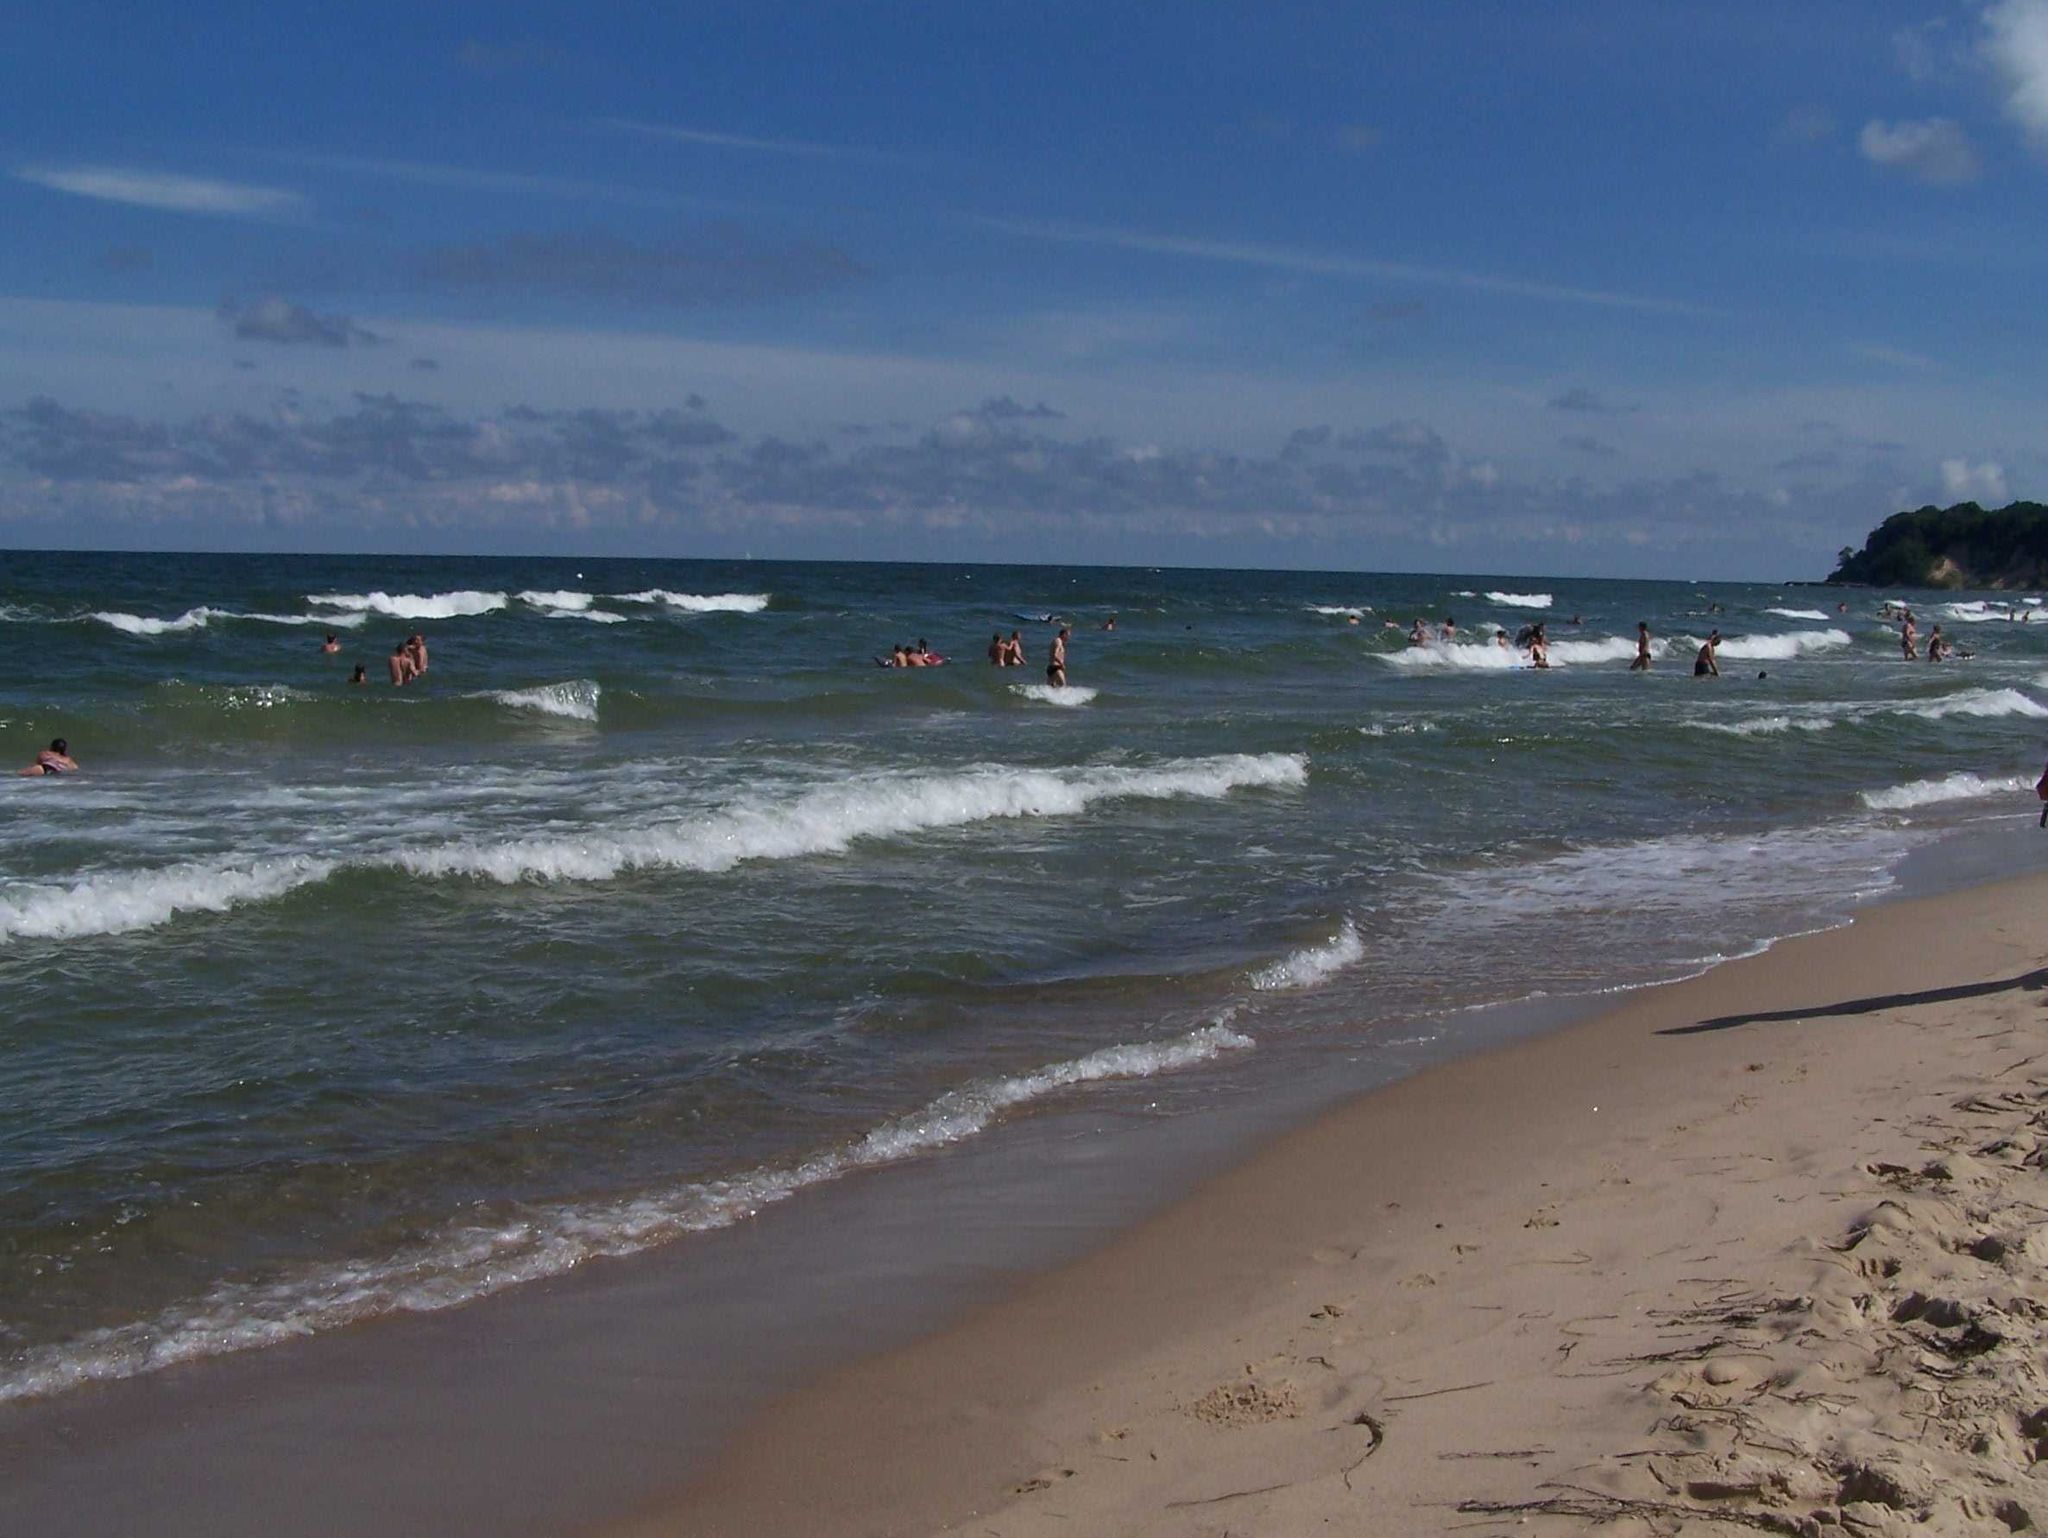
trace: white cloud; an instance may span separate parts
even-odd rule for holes
[[[1263,243],[1161,235],[1115,228],[1001,218],[980,218],[973,221],[987,228],[1032,239],[1107,247],[1321,276],[1419,283],[1545,300],[1649,312],[1699,314],[1700,308],[1680,301],[1412,264],[1351,257],[1333,253]]]
[[[2048,153],[2048,0],[1998,0],[1983,13],[1989,34],[1985,49],[2006,90],[2006,110],[2044,153]]]
[[[13,173],[18,180],[83,197],[164,211],[235,216],[276,217],[293,213],[304,207],[304,199],[288,190],[120,167],[31,165],[19,167]]]
[[[1858,142],[1864,157],[1882,168],[1928,184],[1954,185],[1976,180],[1981,168],[1975,151],[1962,127],[1950,118],[1933,118],[1889,123],[1873,119],[1864,126]]]
[[[1973,464],[1963,457],[1943,460],[1941,467],[1943,486],[1948,495],[1959,500],[1974,500],[2002,504],[2010,500],[2004,466],[1988,462]]]
[[[861,147],[799,140],[757,137],[616,118],[602,119],[600,126],[614,130],[673,142],[761,153],[779,154],[814,158],[888,160],[902,158],[885,152]]]

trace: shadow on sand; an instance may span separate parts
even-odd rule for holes
[[[1896,993],[1852,999],[1806,1008],[1715,1017],[1689,1025],[1659,1030],[1658,1035],[1681,1036],[1730,1029],[1747,1025],[1860,1015],[1889,1009],[1970,999],[2007,991],[2048,989],[2048,966],[2009,978],[1909,993]]]

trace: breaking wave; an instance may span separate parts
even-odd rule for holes
[[[593,680],[572,680],[565,682],[520,689],[490,691],[484,696],[509,708],[594,723],[598,718],[598,705],[601,694],[600,686]]]
[[[1985,778],[1964,771],[1933,779],[1924,779],[1889,788],[1860,792],[1860,799],[1870,809],[1884,811],[1897,811],[1950,801],[1982,798],[2032,790],[2033,782],[2023,777]]]
[[[1303,948],[1253,973],[1250,980],[1253,987],[1263,991],[1291,990],[1313,986],[1364,959],[1365,946],[1354,925],[1347,919],[1334,937],[1319,944]]]
[[[1034,683],[1013,685],[1012,691],[1022,697],[1043,703],[1072,708],[1085,705],[1096,699],[1099,691],[1091,687],[1072,685],[1061,687]]]
[[[68,884],[18,883],[0,890],[0,938],[61,939],[150,928],[192,912],[214,912],[276,898],[347,869],[402,871],[421,878],[471,877],[500,881],[602,881],[636,870],[724,871],[742,863],[844,852],[852,843],[988,821],[1077,815],[1097,803],[1137,799],[1220,798],[1239,788],[1300,786],[1307,781],[1307,759],[1295,753],[1180,759],[1149,768],[1110,767],[1060,771],[999,768],[841,782],[780,801],[746,800],[690,822],[488,842],[463,841],[356,856],[298,856],[188,863],[154,870],[96,873]],[[569,716],[576,700],[560,695],[538,705],[542,691],[509,691],[530,695],[516,706]]]
[[[752,613],[767,608],[771,595],[734,593],[703,595],[676,592],[662,589],[650,589],[634,593],[612,595],[616,601],[647,604],[660,604],[674,609],[695,613],[725,612]]]
[[[1546,593],[1516,593],[1497,591],[1488,591],[1483,595],[1487,600],[1498,605],[1536,609],[1547,609],[1553,606],[1553,595]]]
[[[380,591],[357,595],[347,594],[308,595],[308,602],[324,607],[409,620],[445,619],[483,615],[507,608],[508,600],[506,593],[461,590],[428,595],[392,594]]]

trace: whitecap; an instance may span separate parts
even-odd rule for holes
[[[363,594],[339,594],[309,595],[308,602],[323,607],[377,614],[387,617],[414,620],[445,619],[478,616],[504,609],[509,601],[505,592],[458,590],[427,595],[395,594],[379,591]]]
[[[594,602],[594,594],[570,590],[545,591],[523,590],[516,595],[520,601],[538,608],[561,611],[577,611],[589,609]]]
[[[1373,612],[1371,606],[1309,605],[1307,611],[1326,616],[1342,616],[1362,619],[1364,615]]]
[[[155,927],[188,912],[223,912],[240,905],[272,899],[327,878],[339,867],[336,861],[305,856],[285,856],[223,866],[192,862],[159,869],[92,874],[68,886],[20,882],[0,889],[0,938],[62,939],[123,933]]]
[[[1888,788],[1862,791],[1859,797],[1870,809],[1884,811],[1899,811],[1956,800],[1977,799],[2030,791],[2034,782],[2023,777],[1985,779],[1973,773],[1960,772],[1937,778],[1914,781]]]
[[[1046,684],[1031,683],[1012,685],[1012,692],[1025,698],[1052,705],[1073,708],[1088,704],[1097,698],[1099,692],[1092,687],[1071,685],[1057,687]]]
[[[1365,946],[1353,923],[1347,919],[1335,935],[1328,940],[1300,949],[1252,974],[1250,980],[1252,987],[1264,991],[1290,990],[1313,986],[1364,959]]]
[[[634,870],[665,869],[719,872],[745,862],[844,852],[854,842],[995,820],[1076,815],[1098,802],[1128,799],[1218,798],[1240,787],[1297,786],[1307,782],[1306,758],[1296,754],[1266,754],[1173,761],[1153,768],[1103,768],[1074,771],[998,769],[848,781],[813,790],[789,801],[748,800],[696,821],[568,837],[537,837],[486,843],[462,842],[398,853],[395,863],[418,876],[472,876],[508,883],[526,880],[604,881]]]
[[[169,633],[180,633],[205,628],[211,619],[226,612],[205,606],[197,606],[174,618],[168,619],[137,615],[120,611],[95,611],[89,617],[124,633],[139,636],[154,636]]]
[[[1829,617],[1824,611],[1809,609],[1796,609],[1769,607],[1763,612],[1779,617],[1796,620],[1826,621]]]
[[[2048,709],[2014,689],[1972,689],[1926,704],[1894,707],[1902,712],[1930,719],[1941,719],[1956,715],[1991,718],[2013,716],[2036,718],[2048,717]]]
[[[633,593],[612,595],[616,601],[649,604],[658,603],[674,609],[695,613],[725,612],[752,613],[766,608],[771,600],[768,594],[731,593],[704,595],[677,592],[656,588]]]
[[[1499,605],[1537,609],[1547,609],[1553,606],[1553,595],[1546,593],[1517,593],[1498,591],[1487,591],[1484,596],[1487,600]]]
[[[1804,630],[1772,635],[1750,635],[1724,639],[1717,647],[1718,657],[1757,660],[1787,660],[1813,653],[1849,646],[1852,640],[1847,632],[1834,628],[1820,630]],[[1704,638],[1691,638],[1688,643],[1696,648],[1704,643]]]
[[[601,691],[599,684],[591,680],[573,680],[521,689],[490,691],[483,696],[509,708],[588,722],[596,722]]]

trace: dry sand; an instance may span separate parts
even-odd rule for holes
[[[1852,928],[1790,942],[1692,981],[1632,996],[1590,1023],[1439,1069],[1361,1099],[1295,1133],[1107,1247],[915,1347],[849,1368],[757,1417],[705,1479],[619,1534],[775,1535],[1234,1535],[1582,1532],[1986,1533],[2047,1528],[2048,1356],[2048,969],[2048,878],[1868,911]]]

